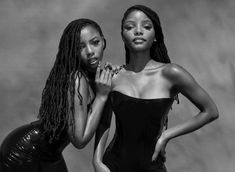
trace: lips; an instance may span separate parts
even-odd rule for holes
[[[137,37],[138,38],[134,38],[133,41],[133,42],[137,43],[141,43],[147,41],[143,38]]]
[[[88,58],[88,63],[92,65],[96,64],[98,62],[98,58],[94,57],[89,59]]]

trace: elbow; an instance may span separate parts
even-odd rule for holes
[[[75,138],[73,139],[72,139],[71,143],[78,149],[83,149],[87,144],[87,142],[86,141],[82,139]]]
[[[211,112],[209,116],[209,121],[211,122],[219,118],[219,114],[218,111],[213,111],[215,112]]]
[[[215,120],[219,118],[219,113],[214,113],[211,118],[213,119],[211,120]]]
[[[89,140],[89,139],[85,137],[79,132],[72,132],[72,130],[69,130],[68,133],[70,140],[70,141],[74,147],[76,147],[78,149],[83,149],[87,144]]]
[[[77,143],[75,147],[78,149],[82,149],[85,148],[86,144],[84,143]]]
[[[84,142],[76,141],[76,143],[72,142],[73,145],[78,149],[83,149],[86,145],[86,143]]]

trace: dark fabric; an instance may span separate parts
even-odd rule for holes
[[[151,160],[155,147],[156,142],[158,138],[161,134],[164,124],[166,120],[167,114],[174,100],[173,98],[147,99],[140,99],[128,96],[120,92],[116,91],[110,92],[112,108],[116,117],[116,131],[113,139],[107,149],[104,156],[103,161],[106,165],[110,168],[111,172],[167,172],[166,168],[164,164],[165,158],[164,156],[160,154],[155,162],[152,162]]]
[[[43,129],[40,121],[36,121],[34,122],[17,128],[10,133],[3,141],[1,145],[0,152],[0,166],[1,172],[24,172],[28,171],[33,172],[66,172],[68,171],[62,155],[63,149],[69,144],[69,140],[66,132],[62,133],[60,138],[57,140],[53,140],[50,144],[48,136],[42,137]]]

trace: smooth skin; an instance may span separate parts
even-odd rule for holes
[[[101,117],[101,113],[107,99],[109,93],[111,89],[111,77],[112,71],[108,69],[101,70],[100,61],[102,60],[104,47],[105,45],[104,39],[94,27],[88,25],[81,30],[80,37],[80,46],[82,64],[86,66],[86,69],[93,73],[96,72],[95,79],[95,86],[96,96],[91,87],[92,81],[86,75],[79,73],[77,74],[75,93],[74,97],[75,107],[74,120],[75,118],[75,133],[73,134],[72,126],[69,127],[68,132],[71,141],[74,146],[80,149],[84,147],[89,141],[92,137],[98,125],[99,121]],[[78,90],[82,97],[82,103],[78,96]],[[87,108],[89,104],[92,104],[90,109]],[[80,78],[80,84],[79,82],[78,75]]]
[[[51,113],[52,109],[46,110],[51,105],[53,109],[58,107],[61,112],[65,111],[70,112],[74,109],[74,113],[64,115],[70,115],[63,118],[69,121],[63,121],[54,117],[53,115],[63,115],[55,113],[53,114],[43,113],[43,115],[49,115],[53,121],[44,120],[44,116],[39,115],[40,119],[29,124],[18,127],[9,133],[3,141],[1,145],[0,154],[0,171],[10,172],[11,171],[23,172],[27,171],[34,172],[53,172],[57,171],[64,172],[68,172],[62,153],[64,149],[70,142],[76,147],[80,149],[86,145],[92,137],[97,127],[102,114],[102,110],[104,106],[111,88],[111,78],[112,72],[109,68],[101,69],[100,62],[102,60],[105,43],[102,33],[98,26],[94,21],[87,19],[79,19],[71,22],[64,31],[59,44],[59,50],[55,64],[48,78],[49,84],[45,86],[46,94],[44,91],[42,98],[42,103],[43,111]],[[66,131],[62,130],[60,134],[55,132],[52,136],[45,124],[49,121],[50,127],[56,131],[57,128],[53,126],[52,122],[59,123],[58,125],[65,124]],[[52,93],[56,92],[59,96],[55,99],[50,99],[46,102],[48,106],[44,106],[46,97],[48,90],[47,86],[52,86]],[[60,74],[59,70],[69,70],[61,72],[66,77],[57,77],[62,80],[58,82],[66,84],[68,86],[63,85],[56,88],[52,85],[57,83],[52,76]],[[75,93],[72,98],[69,94],[71,93],[70,89],[73,85]],[[69,75],[72,82],[75,76],[75,84],[66,82]],[[69,68],[70,62],[75,62]],[[72,126],[71,118],[75,120]],[[78,27],[83,24],[83,29]],[[62,106],[66,103],[66,109]],[[61,94],[63,97],[66,93],[66,97],[61,98]],[[76,37],[78,33],[81,37]],[[53,82],[50,82],[51,77]],[[49,96],[54,95],[49,93]],[[62,92],[66,90],[67,92]],[[72,107],[72,102],[74,103]]]
[[[130,52],[130,61],[125,68],[121,70],[117,76],[113,77],[112,82],[112,90],[118,91],[126,95],[137,98],[146,99],[165,98],[174,97],[180,93],[186,97],[201,111],[188,121],[163,131],[160,137],[156,143],[155,150],[152,156],[152,161],[155,161],[160,151],[165,152],[165,147],[170,140],[174,138],[194,131],[200,128],[218,118],[218,111],[216,105],[207,93],[184,68],[176,64],[165,64],[154,61],[150,57],[150,48],[154,40],[154,34],[155,34],[152,22],[142,11],[135,10],[129,14],[125,21],[122,36],[124,42],[127,46]],[[110,127],[110,122],[101,122],[100,127],[97,131],[97,141],[94,153],[93,164],[96,172],[108,172],[110,171],[102,161],[105,149],[105,145],[107,140]],[[111,109],[108,113],[112,114]],[[135,38],[141,38],[139,40]]]

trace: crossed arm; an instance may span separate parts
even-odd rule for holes
[[[105,103],[108,97],[108,94],[110,90],[111,82],[111,73],[108,69],[107,71],[103,71],[100,75],[100,71],[97,71],[96,78],[96,88],[98,88],[96,91],[96,96],[93,102],[91,103],[89,99],[89,84],[85,77],[86,76],[81,75],[80,80],[80,84],[78,79],[77,78],[75,84],[74,107],[74,119],[75,123],[73,127],[72,125],[69,126],[68,131],[72,144],[79,149],[83,148],[90,140],[93,136],[98,126]],[[82,100],[80,100],[78,95],[80,93],[82,97]],[[88,110],[88,104],[91,104],[90,108]],[[99,70],[101,69],[96,69]],[[78,92],[79,89],[79,93]],[[74,126],[74,130],[73,129]]]

